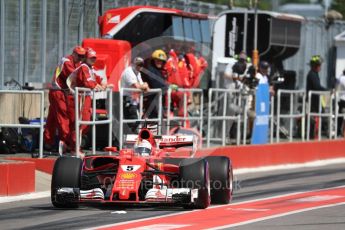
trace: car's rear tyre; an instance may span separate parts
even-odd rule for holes
[[[210,177],[211,199],[212,204],[227,204],[231,201],[232,197],[233,189],[233,174],[231,162],[229,158],[224,156],[210,156],[205,158],[209,165]]]
[[[56,160],[53,171],[51,185],[51,201],[54,207],[61,208],[77,208],[79,203],[74,202],[64,201],[57,199],[56,193],[57,189],[64,187],[75,188],[80,188],[81,181],[81,177],[82,161],[80,158],[70,157],[61,157]]]
[[[192,205],[183,206],[186,208],[194,208],[203,209],[207,208],[210,204],[211,199],[210,196],[210,188],[209,171],[208,162],[203,159],[183,159],[180,163],[179,170],[180,168],[180,177],[181,187],[186,188],[194,189],[198,189],[198,197]]]

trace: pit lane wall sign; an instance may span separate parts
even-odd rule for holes
[[[254,144],[265,144],[268,142],[269,120],[269,85],[267,84],[259,84],[256,90],[255,108],[256,116],[253,127],[252,134],[252,138],[251,143]]]

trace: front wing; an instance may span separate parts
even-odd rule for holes
[[[145,200],[141,201],[114,200],[105,200],[103,190],[99,188],[88,190],[81,190],[77,188],[72,188],[65,187],[57,189],[55,199],[60,203],[68,202],[69,203],[97,202],[106,203],[127,203],[150,204],[169,204],[184,205],[193,204],[198,197],[198,189],[180,188],[165,188],[161,189],[153,188],[148,191],[145,196]]]

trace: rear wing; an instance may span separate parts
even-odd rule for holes
[[[194,136],[192,135],[162,135],[160,136],[155,136],[154,138],[156,142],[158,148],[172,147],[179,148],[177,147],[193,146],[195,142],[196,141]],[[127,134],[125,138],[125,143],[128,144],[135,144],[139,137],[135,134]]]

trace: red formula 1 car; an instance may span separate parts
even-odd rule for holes
[[[179,147],[196,145],[195,136],[181,135],[154,136],[148,129],[143,128],[138,135],[127,135],[126,143],[133,146],[118,151],[114,148],[108,148],[105,154],[85,156],[84,160],[73,157],[61,157],[57,159],[53,171],[51,189],[51,199],[53,206],[61,208],[73,208],[82,203],[92,202],[111,203],[155,204],[164,205],[168,204],[190,208],[207,208],[211,203],[228,204],[232,198],[233,178],[231,162],[228,157],[220,156],[211,156],[203,158],[193,158],[195,148],[182,151],[178,150]]]

